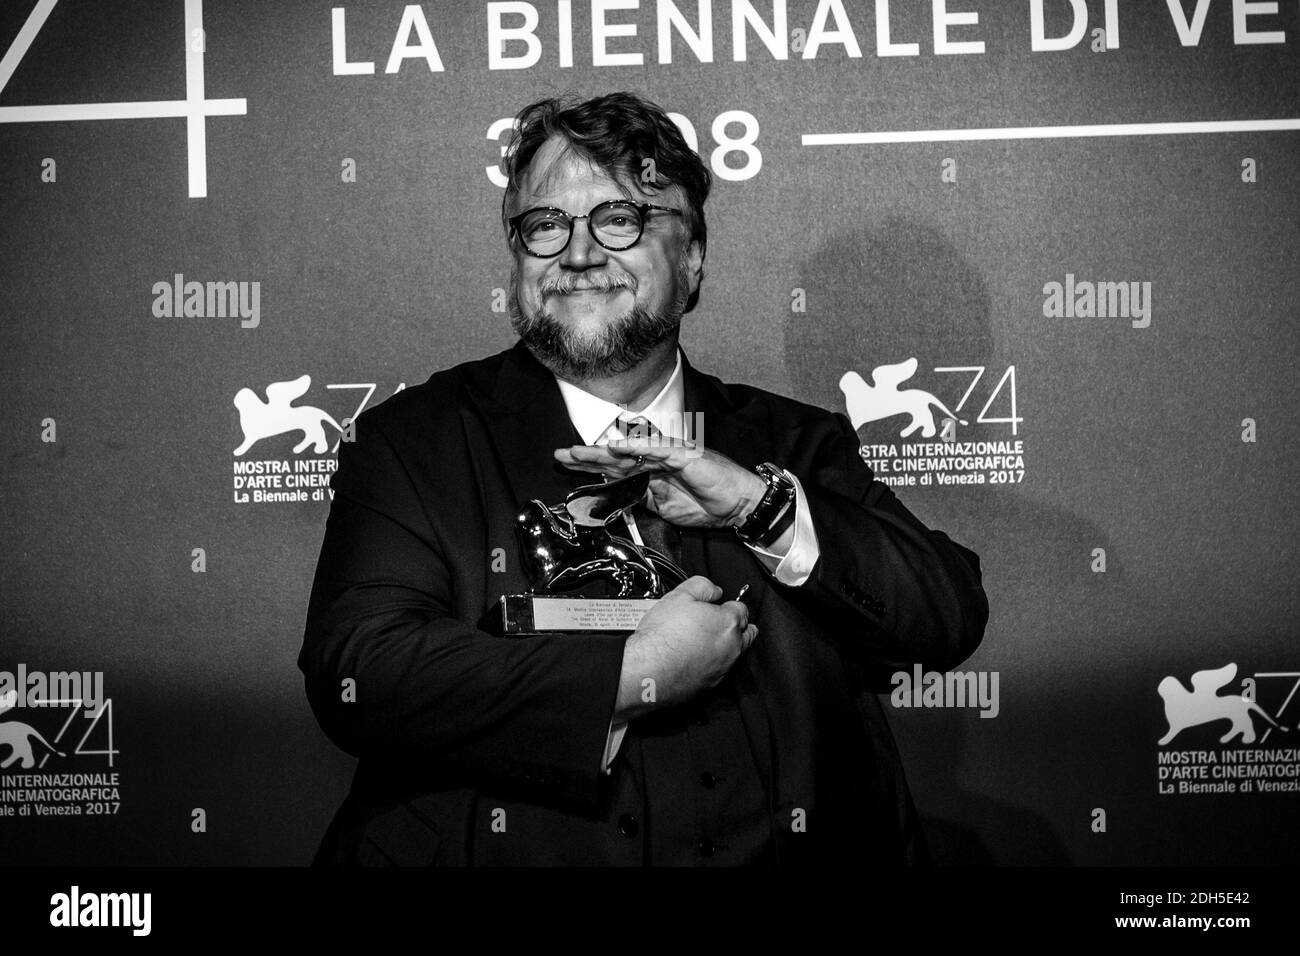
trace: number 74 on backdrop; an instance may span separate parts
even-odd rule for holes
[[[209,116],[247,115],[247,99],[207,99],[205,95],[203,10],[201,0],[185,0],[184,41],[186,45],[186,95],[184,100],[9,106],[0,106],[0,123],[57,122],[127,119],[185,118],[187,126],[187,157],[189,198],[207,197],[206,121]],[[59,0],[39,0],[0,62],[0,94],[4,89]]]

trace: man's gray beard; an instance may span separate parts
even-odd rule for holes
[[[512,327],[524,343],[542,363],[556,375],[568,381],[579,381],[616,375],[636,367],[654,348],[678,333],[687,298],[686,268],[684,261],[679,271],[679,299],[664,311],[652,312],[637,304],[592,335],[581,336],[558,320],[543,306],[535,316],[525,317],[518,303],[517,271],[512,270],[508,302]]]

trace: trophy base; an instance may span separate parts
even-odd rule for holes
[[[573,597],[555,595],[503,594],[487,615],[491,632],[504,636],[522,636],[568,632],[624,634],[633,632],[646,612],[656,604],[659,599],[597,598]]]

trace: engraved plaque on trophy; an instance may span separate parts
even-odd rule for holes
[[[643,499],[650,477],[642,472],[613,481],[583,486],[570,493],[562,504],[549,506],[536,498],[525,503],[517,515],[515,527],[524,567],[533,583],[528,593],[502,595],[488,614],[487,627],[497,634],[521,636],[565,632],[631,633],[659,597],[685,580],[686,575],[670,558],[652,547],[638,544],[610,528],[620,526],[620,514]]]

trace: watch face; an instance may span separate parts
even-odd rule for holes
[[[758,467],[759,473],[772,485],[788,490],[793,490],[793,483],[786,475],[783,470],[771,463],[764,463]]]

